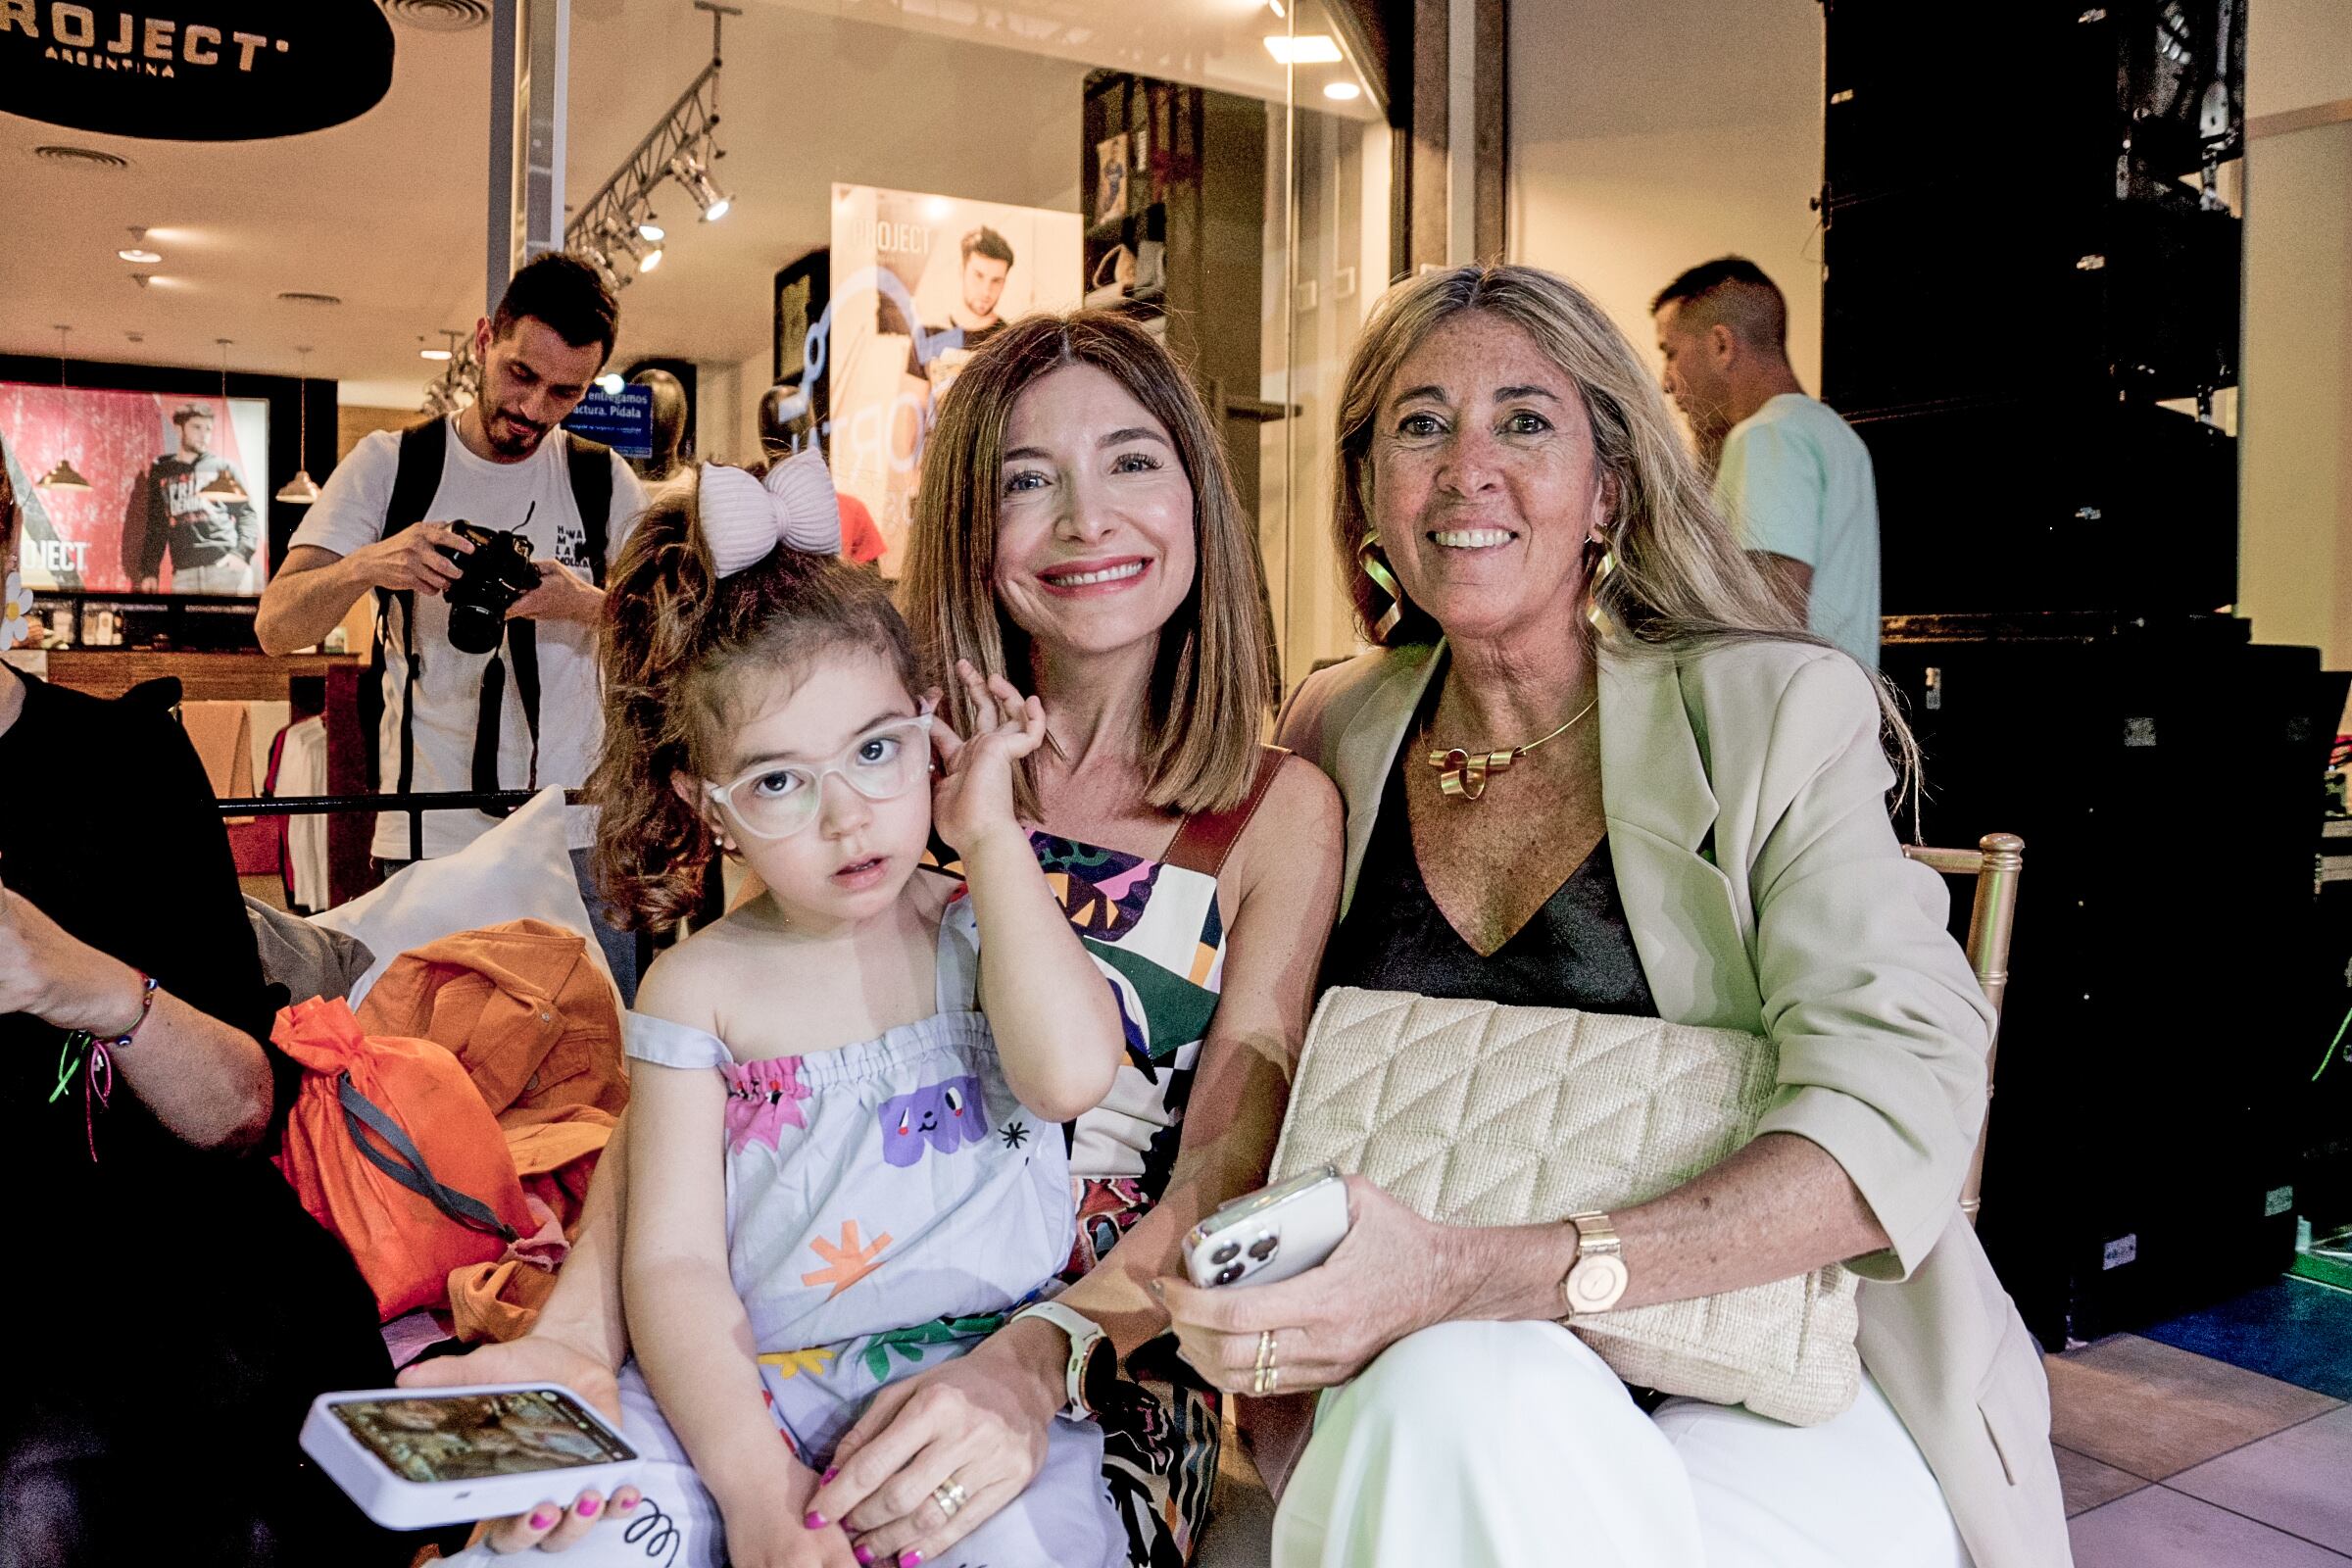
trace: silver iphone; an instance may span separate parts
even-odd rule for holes
[[[1348,1228],[1349,1216],[1345,1184],[1334,1166],[1326,1165],[1227,1202],[1191,1231],[1182,1245],[1187,1272],[1193,1283],[1203,1288],[1278,1282],[1319,1265],[1339,1247]]]

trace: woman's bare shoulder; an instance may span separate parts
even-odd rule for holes
[[[1300,756],[1285,757],[1257,808],[1236,844],[1229,875],[1246,900],[1250,890],[1268,875],[1306,878],[1318,867],[1329,866],[1334,877],[1344,852],[1345,810],[1337,788],[1318,766]]]

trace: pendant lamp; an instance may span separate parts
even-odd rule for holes
[[[214,478],[199,489],[198,494],[223,504],[243,503],[250,498],[236,479],[231,468],[224,463]],[[227,419],[229,409],[226,382],[226,352],[232,340],[217,339],[221,351],[220,397],[220,418]]]
[[[307,453],[307,358],[312,349],[308,347],[297,347],[302,364],[299,402],[298,472],[296,476],[275,495],[275,501],[293,505],[306,505],[316,502],[319,495],[319,488],[307,472],[307,464],[300,463]]]
[[[53,467],[35,483],[37,488],[60,493],[85,492],[93,488],[74,468],[69,458],[61,456]],[[67,342],[71,327],[61,324],[54,327],[60,333],[60,391],[67,390]]]

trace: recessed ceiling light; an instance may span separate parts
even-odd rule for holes
[[[1329,34],[1269,34],[1264,39],[1266,48],[1277,62],[1288,65],[1332,64],[1341,61],[1343,57],[1337,43]]]
[[[1362,88],[1352,80],[1336,80],[1325,85],[1323,89],[1324,96],[1332,100],[1345,102],[1358,99],[1362,94]]]
[[[440,348],[428,348],[419,349],[419,359],[434,362],[445,362],[454,358],[451,350]]]
[[[127,159],[114,153],[69,144],[41,144],[31,148],[31,156],[45,162],[68,165],[91,171],[120,172],[131,167]]]
[[[448,32],[470,30],[486,24],[490,19],[490,6],[483,0],[387,0],[383,8],[394,19],[418,30]]]
[[[163,259],[160,253],[142,248],[126,248],[118,251],[119,258],[125,262],[143,265],[152,265],[161,263]]]

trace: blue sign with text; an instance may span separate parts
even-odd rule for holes
[[[624,458],[643,460],[653,457],[653,389],[642,385],[626,385],[614,394],[593,386],[569,417],[564,421],[565,427],[583,437],[609,445]]]

